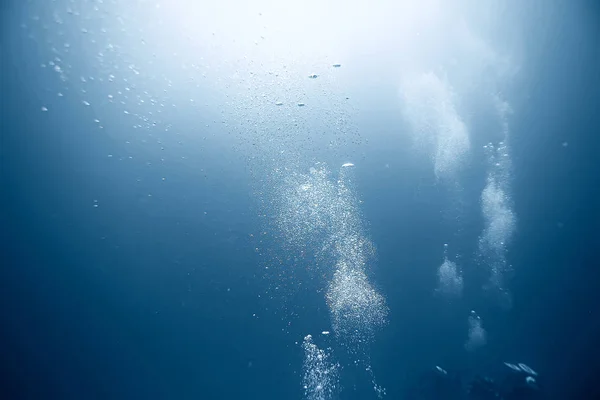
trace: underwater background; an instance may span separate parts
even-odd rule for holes
[[[1,11],[0,262],[2,397],[8,399],[330,399],[408,398],[421,373],[437,365],[467,380],[477,374],[501,376],[507,363],[525,363],[536,371],[546,399],[598,399],[600,324],[598,301],[600,232],[600,5],[594,1],[438,1],[324,2],[113,0],[3,1]]]

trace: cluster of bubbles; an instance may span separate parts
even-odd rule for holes
[[[510,195],[511,165],[508,142],[509,136],[508,116],[512,112],[508,102],[502,98],[500,86],[505,78],[510,78],[517,69],[509,58],[504,58],[474,33],[463,22],[456,24],[452,21],[457,30],[448,32],[447,45],[452,46],[452,55],[447,65],[439,65],[433,70],[424,69],[419,65],[420,49],[415,51],[406,71],[402,71],[399,90],[401,113],[410,130],[415,147],[429,159],[437,182],[450,191],[451,195],[442,213],[453,226],[455,238],[465,230],[460,224],[464,212],[462,208],[466,201],[460,179],[472,153],[471,132],[477,126],[471,126],[472,116],[489,110],[482,108],[488,108],[497,115],[499,123],[496,130],[491,129],[483,143],[492,140],[484,148],[487,163],[484,187],[479,198],[484,226],[477,240],[477,250],[474,258],[482,265],[489,278],[483,289],[505,308],[509,308],[511,303],[510,293],[506,287],[506,275],[510,268],[507,258],[507,249],[516,227],[516,218]],[[449,298],[461,297],[464,288],[463,269],[449,255],[445,244],[443,260],[437,269],[437,284],[435,292]],[[480,317],[473,312],[468,317],[468,339],[464,347],[472,351],[486,344],[486,336]],[[473,110],[465,111],[470,97],[479,99]],[[440,19],[463,18],[448,13]],[[480,81],[476,81],[473,76],[486,76]],[[425,56],[424,64],[429,65],[428,60]],[[444,51],[434,46],[434,50]],[[442,47],[443,38],[438,44]]]
[[[489,287],[498,293],[502,304],[510,308],[510,294],[505,287],[504,276],[509,269],[506,257],[507,247],[514,233],[516,226],[516,216],[513,210],[510,189],[511,163],[508,142],[508,128],[507,115],[511,111],[507,103],[497,99],[496,104],[502,127],[503,140],[495,144],[491,142],[484,146],[487,160],[487,180],[481,195],[482,212],[484,219],[484,229],[479,239],[479,253],[484,263],[488,266],[490,277]]]
[[[276,206],[277,214],[276,222],[278,230],[284,235],[286,243],[298,248],[311,247],[320,243],[326,248],[325,240],[331,236],[331,229],[335,215],[336,202],[331,199],[337,199],[338,187],[331,181],[329,171],[324,164],[317,164],[309,170],[308,175],[292,171],[287,171],[280,184],[275,189],[278,193]]]
[[[338,181],[332,179],[325,166],[317,164],[308,174],[295,173],[306,158],[320,159],[325,149],[331,153],[359,145],[363,141],[349,116],[354,114],[352,99],[337,86],[338,77],[344,70],[338,60],[314,53],[314,46],[308,45],[307,54],[302,54],[281,35],[277,35],[277,19],[255,10],[252,16],[241,10],[228,16],[243,18],[248,29],[235,31],[231,17],[220,27],[208,20],[215,10],[192,6],[190,2],[93,0],[68,0],[48,2],[29,0],[22,28],[40,48],[40,69],[57,78],[59,88],[47,90],[40,105],[42,112],[51,113],[65,101],[78,104],[93,128],[115,137],[122,145],[116,153],[108,155],[107,162],[133,162],[140,158],[149,166],[184,162],[204,166],[203,150],[211,146],[236,150],[247,159],[247,167],[256,179],[258,200],[266,205],[263,215],[274,212],[270,200],[276,196],[277,230],[283,232],[288,245],[310,251],[316,246],[321,260],[329,259],[326,289],[335,335],[344,341],[349,334],[354,341],[357,331],[367,338],[386,321],[387,311],[384,299],[367,280],[366,267],[374,247],[362,233],[361,221],[354,194],[342,170]],[[305,388],[309,399],[330,398],[338,366],[306,337]]]
[[[305,398],[309,400],[324,400],[333,398],[340,391],[339,376],[339,371],[340,367],[339,363],[333,361],[330,353],[332,349],[325,350],[321,349],[314,343],[311,335],[307,335],[304,339],[302,346],[304,353],[303,376],[302,383],[305,394]]]
[[[468,319],[468,338],[464,346],[467,351],[474,351],[485,345],[487,341],[487,334],[484,328],[483,328],[481,319],[475,311],[471,311],[470,315]]]
[[[340,261],[336,267],[333,279],[330,284],[326,296],[331,313],[333,329],[337,336],[347,340],[355,346],[371,340],[377,329],[385,325],[387,320],[387,310],[385,299],[370,283],[364,271],[350,266],[344,261]]]
[[[89,119],[90,125],[104,134],[115,135],[124,145],[110,162],[143,159],[150,165],[170,162],[202,164],[198,156],[207,148],[226,140],[226,147],[235,149],[250,160],[248,167],[252,171],[262,162],[275,160],[280,165],[324,148],[336,149],[362,140],[348,117],[354,110],[348,95],[340,92],[336,83],[342,64],[321,54],[300,60],[298,52],[284,46],[286,38],[276,34],[281,27],[274,15],[263,15],[258,8],[250,16],[243,10],[229,11],[230,17],[217,23],[209,17],[219,10],[219,6],[204,4],[200,7],[186,1],[140,0],[130,2],[81,0],[40,1],[30,0],[24,5],[26,17],[20,25],[39,50],[42,76],[55,75],[60,84],[58,89],[49,87],[40,97],[42,112],[53,112],[66,101],[74,100],[81,105],[81,114]],[[243,18],[245,30],[236,29],[236,18]],[[312,122],[328,121],[326,129]],[[193,114],[194,124],[188,123]]]
[[[497,147],[491,143],[485,146],[489,167],[486,185],[482,192],[481,198],[482,210],[485,222],[485,228],[479,240],[479,251],[484,255],[495,270],[493,274],[501,274],[502,266],[506,263],[505,256],[506,248],[515,229],[516,218],[511,206],[511,200],[508,193],[508,175],[507,171],[509,160],[506,145],[501,141]]]
[[[236,93],[236,101],[226,110],[227,119],[232,122],[232,131],[237,139],[237,146],[245,156],[249,157],[249,167],[253,169],[264,166],[283,170],[288,173],[297,169],[298,165],[308,158],[321,159],[324,149],[334,153],[354,142],[360,142],[360,136],[350,121],[349,115],[353,114],[353,106],[346,96],[341,93],[336,82],[336,68],[330,65],[318,65],[313,69],[323,69],[317,78],[309,78],[295,67],[283,65],[275,65],[269,68],[259,68],[251,63],[245,65],[239,61],[236,73],[246,84],[243,91]]]
[[[415,143],[420,150],[425,152],[433,162],[435,175],[438,180],[450,183],[454,183],[470,149],[470,141],[468,129],[458,111],[456,104],[456,95],[450,84],[431,71],[405,79],[401,86],[400,95],[402,102],[402,110],[405,118],[411,125]]]
[[[431,159],[436,180],[450,187],[459,188],[459,175],[469,155],[471,146],[468,128],[460,114],[457,102],[457,94],[450,83],[433,72],[427,72],[402,80],[400,94],[403,115],[411,127],[415,146]],[[505,201],[509,172],[507,167],[508,157],[498,160],[490,159],[491,168],[488,177],[488,183],[482,194],[481,200],[485,223],[485,229],[479,241],[479,252],[485,254],[494,278],[499,279],[505,263],[505,245],[514,225],[514,215]],[[444,244],[444,259],[437,272],[438,283],[436,292],[448,297],[460,297],[463,290],[463,276],[459,266],[448,258],[448,245]],[[482,326],[481,318],[473,311],[468,318],[468,338],[465,344],[466,350],[473,351],[486,344],[486,333]],[[507,135],[508,125],[503,113],[502,131]],[[507,104],[498,101],[498,110],[507,111]],[[506,154],[507,150],[502,141],[497,153]]]
[[[195,156],[205,147],[206,140],[226,132],[228,136],[215,139],[228,140],[230,134],[237,139],[236,146],[251,158],[250,170],[269,162],[276,167],[263,200],[273,193],[277,227],[288,245],[297,249],[317,249],[317,264],[326,280],[326,299],[335,336],[355,348],[371,341],[375,332],[387,322],[388,309],[384,298],[368,279],[367,268],[374,255],[373,245],[365,235],[358,203],[351,181],[352,164],[344,164],[335,180],[325,164],[317,164],[302,174],[301,160],[307,154],[314,155],[323,149],[334,150],[363,141],[350,119],[355,112],[349,98],[336,87],[341,65],[335,60],[311,60],[300,65],[292,47],[284,63],[271,57],[276,35],[260,13],[252,17],[256,29],[247,37],[232,38],[221,32],[199,31],[193,17],[178,29],[164,29],[175,7],[169,2],[140,0],[128,6],[115,0],[29,1],[22,28],[41,49],[40,69],[56,77],[61,86],[46,93],[40,109],[46,113],[65,100],[75,99],[93,127],[111,132],[110,123],[131,127],[128,131],[117,130],[125,148],[120,156],[108,158],[123,161],[143,156],[147,165]],[[430,157],[437,180],[455,185],[471,149],[468,125],[460,114],[456,87],[439,72],[407,74],[401,85],[402,113],[412,128],[416,146]],[[485,226],[478,242],[479,254],[490,272],[490,286],[506,294],[504,276],[508,268],[506,253],[517,223],[510,196],[510,160],[508,144],[508,103],[495,98],[503,139],[484,146],[488,163],[486,184],[480,196]],[[338,366],[306,336],[303,346],[306,354],[304,385],[309,399],[330,398],[337,389]],[[464,287],[461,269],[446,253],[438,271],[438,291],[448,296],[460,296]],[[472,351],[486,344],[486,334],[479,316],[473,312],[468,318],[469,337],[464,347]],[[203,122],[198,129],[176,122],[191,114]],[[181,37],[172,38],[173,32],[183,32]],[[252,50],[248,50],[247,41],[252,41]]]
[[[460,270],[456,263],[448,259],[447,252],[448,245],[444,244],[444,260],[438,270],[438,283],[437,292],[450,297],[458,297],[462,294],[463,286],[463,278]]]
[[[424,150],[431,159],[437,180],[458,188],[458,175],[470,149],[469,131],[458,113],[455,103],[455,95],[450,85],[431,72],[423,74],[417,79],[404,82],[401,87],[402,109],[404,116],[411,125],[416,145],[419,149]],[[478,253],[488,270],[490,277],[488,288],[492,288],[499,296],[501,305],[510,306],[510,295],[504,286],[504,275],[508,269],[506,256],[507,246],[515,230],[516,220],[509,194],[511,164],[507,142],[509,134],[508,121],[507,117],[511,110],[508,104],[497,96],[493,100],[500,119],[502,140],[496,144],[490,143],[484,146],[487,162],[487,173],[486,184],[481,195],[481,204],[484,221],[484,229],[478,240]],[[447,297],[460,297],[463,290],[463,282],[462,271],[456,263],[448,258],[448,245],[444,244],[444,259],[437,272],[438,284],[436,291]],[[474,351],[486,344],[486,332],[482,325],[481,317],[472,311],[468,318],[468,338],[464,347],[469,351]]]
[[[372,341],[376,332],[387,323],[388,310],[385,299],[369,281],[367,269],[375,254],[374,246],[364,233],[356,195],[352,183],[353,164],[347,163],[342,166],[336,180],[325,164],[318,163],[305,174],[297,173],[288,173],[279,189],[279,202],[277,208],[277,227],[290,248],[302,251],[312,247],[317,248],[316,260],[326,289],[325,299],[329,309],[334,336],[349,352],[358,358],[354,361],[361,363],[370,374],[374,389],[379,395],[385,391],[376,384],[368,359],[368,346]],[[317,382],[323,368],[312,361],[304,364],[314,367],[316,372],[306,372],[310,382]],[[304,385],[311,388],[308,398],[321,398],[322,383],[310,386]],[[303,347],[316,350],[308,336]],[[312,352],[306,352],[308,359],[315,360]]]
[[[323,163],[312,168],[308,174],[291,174],[281,195],[278,217],[278,226],[289,243],[302,247],[313,244],[319,243],[323,259],[330,260],[330,264],[325,266],[324,275],[330,278],[327,287],[326,299],[331,313],[333,330],[337,337],[348,342],[357,343],[369,340],[377,329],[386,323],[387,309],[384,298],[372,285],[367,278],[367,267],[374,254],[373,245],[363,233],[356,197],[352,188],[349,170],[354,166],[349,163],[341,167],[338,181],[333,180],[329,171]]]

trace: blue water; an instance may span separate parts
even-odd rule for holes
[[[398,83],[412,61],[394,50],[394,35],[373,33],[337,55],[344,59],[335,85],[324,86],[325,100],[316,108],[310,102],[309,73],[324,74],[313,81],[320,84],[330,75],[302,68],[297,78],[276,85],[254,86],[256,95],[308,93],[305,108],[281,106],[290,115],[282,131],[278,116],[237,90],[233,72],[238,66],[209,58],[223,55],[209,46],[189,45],[177,25],[158,24],[159,15],[185,15],[185,8],[198,6],[180,1],[183,12],[172,14],[175,3],[162,2],[162,12],[151,2],[6,1],[1,5],[1,391],[6,399],[301,399],[304,355],[301,345],[305,335],[312,334],[320,347],[330,347],[340,363],[340,389],[334,399],[378,398],[369,377],[344,353],[343,338],[319,332],[333,329],[324,294],[331,276],[314,273],[318,249],[288,247],[285,234],[278,231],[278,190],[287,168],[306,175],[312,165],[326,163],[334,183],[344,162],[355,163],[352,189],[358,199],[364,233],[377,248],[366,274],[389,308],[386,325],[378,329],[368,347],[369,362],[377,382],[387,390],[384,398],[404,399],[421,372],[437,364],[467,376],[498,373],[503,362],[525,362],[539,373],[546,399],[599,398],[597,348],[600,343],[597,284],[600,278],[600,7],[594,1],[506,2],[486,13],[487,20],[477,14],[475,4],[462,3],[459,8],[474,31],[484,31],[487,42],[507,53],[514,51],[521,67],[511,78],[495,88],[510,102],[510,202],[518,223],[506,252],[507,263],[513,266],[503,285],[512,294],[509,307],[484,288],[488,271],[477,262],[478,240],[484,226],[480,199],[486,181],[486,159],[481,149],[499,128],[490,110],[485,107],[488,91],[478,91],[481,76],[450,67],[452,51],[445,43],[421,60],[427,71],[441,71],[457,92],[466,88],[457,107],[467,123],[472,147],[457,179],[460,194],[436,180],[431,158],[414,150],[410,126],[403,115]],[[443,262],[443,243],[449,243],[452,258],[464,269],[463,295],[449,300],[435,294],[437,267]],[[477,310],[487,334],[486,343],[475,351],[466,351],[469,310]],[[98,60],[93,39],[102,40],[102,27],[119,43],[111,55]],[[336,112],[343,113],[351,122],[350,134],[332,137],[339,145],[327,145]],[[311,45],[292,42],[302,48],[285,71],[287,79],[304,63]],[[257,58],[251,67],[266,81],[271,60]],[[246,5],[253,13],[276,14],[286,7]],[[205,78],[189,62],[206,50]],[[216,27],[230,12],[245,21],[244,13],[221,8]],[[329,18],[339,13],[315,7],[314,13]],[[286,128],[313,133],[299,136],[287,135]],[[48,63],[57,57],[65,77]],[[440,36],[423,34],[424,47]]]

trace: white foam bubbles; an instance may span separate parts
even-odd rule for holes
[[[331,221],[334,214],[335,202],[337,198],[337,188],[330,178],[330,174],[326,166],[318,164],[310,169],[309,174],[291,173],[283,179],[282,185],[278,188],[279,192],[276,206],[277,210],[277,218],[276,222],[287,243],[300,248],[304,248],[324,243],[331,235]]]
[[[333,277],[329,285],[326,297],[331,313],[333,330],[336,336],[345,340],[354,347],[361,344],[370,342],[378,329],[386,324],[388,310],[384,298],[372,285],[369,281],[366,272],[368,265],[372,261],[374,253],[373,245],[364,234],[364,230],[357,205],[357,200],[351,184],[351,178],[352,174],[345,164],[341,169],[337,185],[337,199],[333,221],[333,233],[331,237],[335,248],[334,256],[337,260]]]
[[[320,349],[313,343],[313,339],[311,335],[307,335],[304,339],[302,346],[304,351],[303,376],[302,383],[306,399],[311,400],[325,400],[335,398],[340,389],[339,384],[339,363],[334,362],[330,349],[326,350]]]
[[[320,276],[326,279],[326,299],[331,319],[333,336],[355,357],[355,362],[363,366],[368,373],[376,393],[385,393],[384,389],[376,384],[369,362],[368,346],[372,341],[377,330],[387,323],[388,309],[383,295],[379,293],[369,280],[367,272],[374,255],[374,246],[365,234],[358,206],[358,201],[352,182],[353,164],[345,162],[340,169],[336,180],[324,164],[318,164],[311,168],[308,174],[290,173],[286,178],[280,192],[277,223],[280,230],[287,243],[302,250],[312,248],[317,248],[317,264]],[[313,393],[319,393],[318,387],[314,386]]]
[[[335,334],[353,346],[371,341],[377,329],[385,325],[387,320],[387,308],[383,296],[377,292],[369,282],[365,273],[359,269],[349,267],[347,263],[341,261],[338,265],[326,296],[332,318],[332,324]]]
[[[372,286],[368,279],[366,270],[374,254],[374,246],[364,234],[356,197],[352,184],[351,163],[344,163],[340,170],[338,179],[334,180],[329,171],[324,164],[318,164],[309,170],[309,174],[290,174],[280,196],[282,201],[278,214],[279,227],[289,243],[299,247],[316,246],[329,263],[323,266],[325,276],[332,277],[327,286],[326,300],[329,307],[332,320],[333,330],[337,337],[353,343],[371,338],[376,329],[385,324],[387,313],[384,297]]]
[[[462,272],[456,263],[448,259],[448,244],[444,244],[444,260],[438,269],[438,285],[435,291],[447,297],[459,297],[462,295],[463,287],[463,281]]]
[[[503,293],[505,298],[510,298],[504,287],[504,275],[508,268],[506,257],[506,250],[516,228],[516,216],[512,207],[512,203],[509,193],[509,178],[510,162],[507,145],[503,142],[498,145],[488,144],[485,149],[488,160],[488,172],[487,181],[481,195],[481,204],[484,221],[484,229],[479,239],[479,252],[485,265],[489,270],[491,287],[500,293]]]
[[[505,286],[504,277],[509,268],[506,257],[507,249],[516,229],[517,218],[513,208],[510,190],[512,163],[510,158],[508,117],[512,112],[510,105],[496,94],[493,99],[500,126],[499,134],[500,140],[496,143],[488,143],[484,148],[487,161],[487,175],[486,184],[481,195],[481,204],[484,221],[484,229],[479,238],[479,254],[490,275],[488,288],[493,290],[498,297],[499,303],[508,309],[511,305],[511,295]]]
[[[438,286],[437,291],[447,296],[458,297],[462,295],[463,287],[463,277],[456,263],[445,258],[443,263],[440,266],[438,270]]]
[[[408,76],[401,85],[400,92],[403,114],[411,126],[416,146],[427,153],[433,162],[435,175],[440,180],[456,181],[459,172],[463,165],[470,148],[470,141],[468,128],[459,114],[456,104],[456,96],[449,83],[441,79],[433,71],[415,76]]]
[[[466,350],[470,351],[474,351],[484,346],[487,342],[487,334],[484,328],[483,329],[481,318],[477,315],[475,311],[471,311],[471,313],[468,319],[469,330],[468,333],[468,338],[465,344]]]

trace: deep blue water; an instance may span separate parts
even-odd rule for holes
[[[197,130],[182,147],[148,127],[139,128],[150,141],[162,137],[166,147],[140,144],[123,112],[94,109],[105,81],[89,91],[92,107],[83,107],[77,92],[48,68],[39,68],[49,50],[43,40],[32,40],[27,34],[51,35],[29,21],[36,4],[8,0],[1,5],[1,120],[0,131],[1,223],[0,314],[3,399],[110,399],[133,398],[170,399],[302,399],[302,337],[330,329],[329,313],[318,284],[309,279],[282,303],[280,297],[269,298],[272,282],[265,270],[274,253],[285,254],[282,236],[260,234],[276,217],[276,210],[263,207],[265,172],[223,136],[228,134],[219,124]],[[527,62],[507,91],[514,111],[510,119],[511,157],[511,196],[518,224],[506,256],[515,270],[506,284],[513,296],[512,308],[503,309],[482,290],[482,277],[475,272],[473,257],[483,225],[479,198],[486,176],[482,154],[475,152],[462,175],[461,218],[444,218],[451,196],[435,179],[430,161],[413,152],[397,105],[397,82],[390,80],[396,56],[379,57],[357,52],[351,59],[347,90],[361,101],[353,119],[364,140],[340,150],[311,152],[303,162],[326,161],[334,171],[349,158],[356,164],[355,188],[362,201],[361,216],[378,255],[368,274],[387,302],[390,322],[378,332],[369,352],[374,374],[391,399],[400,399],[422,371],[437,364],[466,374],[493,373],[503,361],[525,362],[539,372],[547,399],[593,399],[600,395],[598,386],[600,331],[597,288],[600,281],[600,161],[600,9],[594,1],[505,3],[506,14],[497,16],[520,28],[500,28],[490,37],[505,46],[518,42]],[[442,244],[449,242],[464,259],[465,289],[461,298],[450,302],[435,297],[436,269],[442,261]],[[376,398],[367,379],[348,366],[341,370],[341,399]],[[221,115],[216,106],[201,114],[181,108],[159,118],[190,132]],[[476,308],[488,334],[487,344],[475,352],[465,352],[468,312]],[[473,99],[470,109],[473,131],[484,130],[490,124]],[[70,54],[72,63],[88,58],[75,31],[66,34],[81,53]],[[221,94],[205,89],[196,101],[219,102]],[[100,114],[104,122],[103,132],[91,121]],[[287,269],[304,267],[310,260],[285,265]],[[172,96],[189,96],[181,85]],[[473,149],[486,142],[473,135]],[[107,75],[88,61],[97,77]],[[210,136],[200,147],[198,137]]]

